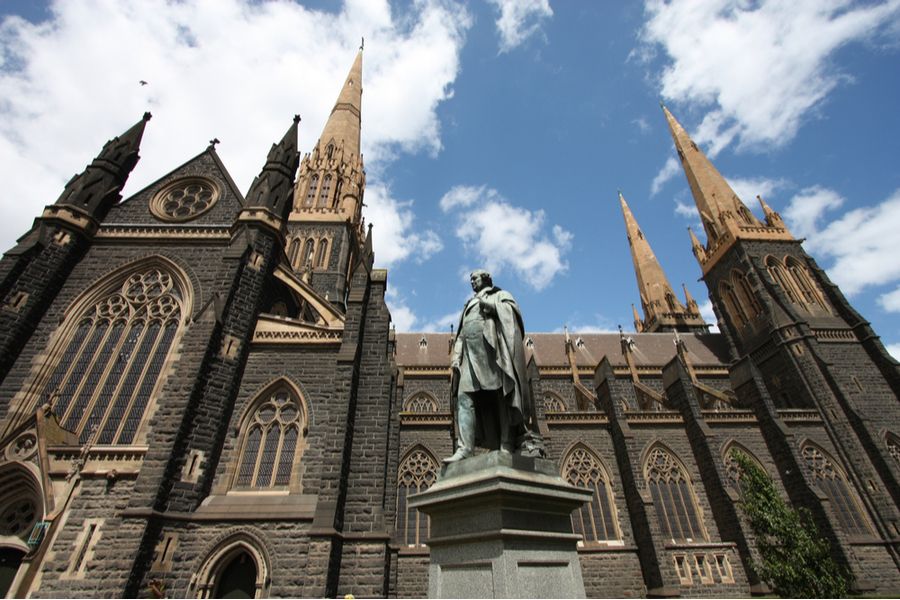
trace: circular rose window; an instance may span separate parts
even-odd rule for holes
[[[209,179],[193,177],[177,180],[169,184],[154,196],[150,205],[152,213],[158,218],[168,221],[185,221],[195,218],[210,209],[219,198],[219,187]]]

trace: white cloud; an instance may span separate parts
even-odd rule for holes
[[[459,55],[472,19],[465,10],[438,0],[419,0],[393,12],[387,0],[347,0],[333,13],[314,11],[290,2],[231,0],[151,3],[138,0],[57,0],[50,5],[50,20],[36,25],[10,16],[0,24],[0,174],[6,193],[0,205],[0,245],[8,247],[15,236],[24,233],[44,205],[54,202],[73,173],[81,171],[107,140],[127,129],[147,108],[155,114],[144,136],[139,164],[126,186],[126,197],[204,149],[212,136],[223,140],[217,149],[239,186],[245,191],[263,164],[271,143],[281,137],[294,113],[301,113],[300,146],[310,151],[325,122],[358,47],[360,35],[365,35],[363,144],[370,184],[376,183],[383,166],[400,152],[437,152],[441,146],[437,105],[452,96],[452,85],[459,71]]]
[[[698,143],[708,144],[711,156],[737,138],[741,146],[768,147],[783,145],[792,139],[810,110],[820,104],[835,87],[851,78],[838,71],[830,60],[836,50],[849,43],[872,38],[896,26],[900,9],[900,0],[854,4],[847,0],[762,0],[755,2],[740,0],[645,0],[647,19],[641,33],[643,43],[654,48],[662,48],[670,61],[660,76],[661,94],[668,99],[693,104],[710,111],[703,120],[695,138]],[[633,56],[653,57],[653,52],[645,50]]]
[[[508,268],[537,291],[549,285],[555,276],[565,271],[568,266],[564,256],[571,246],[572,234],[558,225],[552,225],[549,234],[544,230],[545,213],[541,210],[533,211],[513,205],[495,190],[486,187],[456,186],[443,196],[440,204],[445,212],[460,208],[456,235],[468,249],[478,255],[482,266],[496,275]]]
[[[399,332],[449,332],[451,325],[456,326],[460,316],[459,311],[448,313],[431,320],[424,321],[410,306],[405,296],[395,287],[387,287],[385,300],[391,315],[395,329]],[[464,305],[464,301],[460,301],[460,306]]]
[[[365,214],[367,221],[373,225],[373,242],[376,263],[379,267],[388,268],[399,262],[411,258],[420,263],[426,260],[444,247],[439,235],[431,230],[417,231],[413,226],[415,216],[412,210],[413,201],[400,201],[392,197],[390,189],[382,184],[368,184],[366,191],[366,209]]]
[[[900,286],[892,292],[886,293],[878,297],[877,302],[886,312],[900,312]]]
[[[386,290],[385,297],[385,301],[391,314],[392,322],[395,328],[399,332],[404,332],[413,331],[418,319],[414,312],[408,305],[405,299],[399,293],[396,288],[389,286]]]
[[[693,202],[689,203],[685,203],[676,199],[675,213],[681,216],[693,219],[698,224],[702,225],[697,207]]]
[[[891,356],[896,360],[900,361],[900,342],[895,344],[890,344],[886,345],[886,349]]]
[[[793,234],[798,237],[804,237],[815,236],[819,228],[819,222],[826,212],[840,207],[844,203],[844,199],[835,191],[819,186],[813,186],[804,189],[791,199],[784,212],[784,217],[788,223]]]
[[[494,199],[499,197],[496,191],[485,186],[469,186],[460,185],[452,187],[438,202],[442,211],[447,212],[458,207],[467,207],[485,196]]]
[[[701,315],[706,322],[710,327],[709,331],[713,333],[719,333],[718,321],[713,308],[711,300],[708,299],[698,306]]]
[[[530,37],[539,31],[543,21],[554,15],[548,0],[489,0],[500,12],[496,25],[500,38],[500,52],[505,53],[517,47]]]
[[[900,188],[880,204],[851,210],[823,226],[817,225],[826,212],[840,206],[843,200],[835,192],[822,188],[809,188],[792,199],[784,213],[790,227],[796,235],[807,235],[806,249],[816,255],[833,259],[833,263],[828,269],[829,276],[839,285],[844,293],[852,295],[869,286],[889,284],[900,280],[900,262],[891,257],[900,256],[900,237],[896,233],[900,228]]]
[[[784,188],[789,184],[783,179],[773,179],[762,177],[741,178],[727,177],[727,181],[739,198],[753,211],[757,206],[756,197],[760,196],[764,199],[769,197],[779,190]]]
[[[637,126],[641,134],[647,134],[651,132],[652,128],[646,117],[642,116],[632,120],[631,122]]]
[[[664,165],[653,179],[651,186],[651,196],[654,196],[661,190],[662,186],[678,174],[680,167],[679,162],[673,157],[669,157]]]

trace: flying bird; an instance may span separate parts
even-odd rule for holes
[[[140,80],[139,83],[142,86],[144,86],[148,84],[148,82],[144,80]]]

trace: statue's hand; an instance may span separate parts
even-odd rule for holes
[[[482,315],[487,316],[493,316],[496,312],[496,308],[493,302],[483,299],[479,299],[479,308]]]

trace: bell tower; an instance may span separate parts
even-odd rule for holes
[[[758,196],[764,219],[754,216],[666,107],[662,107],[706,233],[705,244],[691,231],[691,242],[721,328],[729,341],[735,359],[730,367],[732,385],[740,398],[758,412],[761,429],[774,440],[787,429],[781,416],[804,411],[821,420],[822,427],[836,447],[871,519],[872,532],[888,540],[900,530],[900,464],[891,454],[889,439],[900,426],[900,367],[888,354],[873,330],[787,228],[780,216]],[[842,530],[837,517],[835,531]]]
[[[292,268],[325,298],[342,308],[353,264],[365,249],[366,234],[361,213],[365,183],[365,173],[360,147],[362,83],[362,48],[356,57],[320,137],[312,151],[303,157],[293,194],[293,206],[288,218],[286,253]]]

